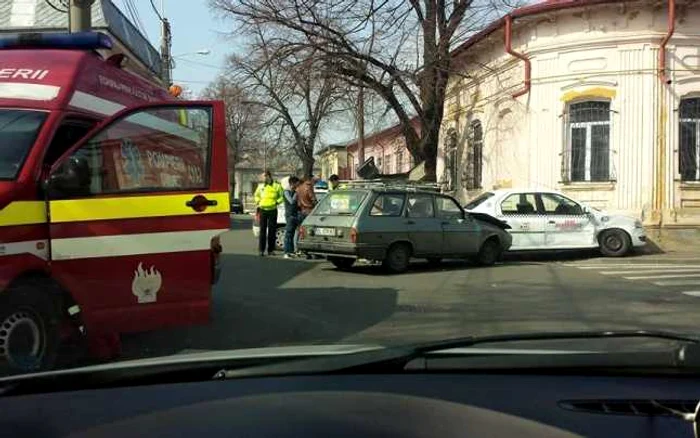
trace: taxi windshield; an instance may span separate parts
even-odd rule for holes
[[[34,142],[43,123],[46,118],[46,113],[37,111],[20,110],[10,109],[0,109],[0,180],[11,180],[15,179],[30,149]]]
[[[490,192],[487,192],[480,195],[476,198],[471,201],[464,206],[465,209],[469,210],[473,209],[477,207],[490,198],[494,196],[494,193]]]
[[[325,196],[320,202],[315,212],[318,215],[354,215],[357,211],[362,202],[366,196],[368,192],[358,191],[344,191],[340,192],[333,192]]]

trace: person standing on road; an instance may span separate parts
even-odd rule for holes
[[[299,184],[299,179],[295,176],[291,176],[288,181],[289,183],[289,188],[284,190],[285,218],[286,220],[284,246],[284,258],[291,258],[296,251],[295,233],[298,225],[299,214],[298,209],[296,188]]]
[[[297,187],[296,194],[297,192],[298,218],[297,224],[301,226],[305,218],[311,213],[317,202],[314,191],[314,182],[312,177],[306,176],[302,179],[301,184]],[[298,232],[295,238],[295,245],[298,240]]]
[[[331,191],[335,190],[339,187],[340,183],[340,181],[338,175],[334,174],[329,177],[329,191]]]
[[[274,255],[277,225],[277,207],[284,201],[283,190],[281,184],[273,180],[269,170],[265,170],[262,176],[262,181],[257,187],[254,194],[255,203],[260,215],[260,230],[258,246],[260,256],[264,256],[266,248],[268,255]]]

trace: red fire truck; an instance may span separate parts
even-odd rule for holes
[[[16,35],[0,38],[0,373],[37,371],[53,366],[61,342],[79,332],[93,353],[107,359],[119,353],[119,334],[208,322],[212,285],[218,277],[219,235],[229,227],[229,203],[224,111],[223,102],[178,100],[160,88],[121,68],[123,56],[117,54],[105,59],[97,51],[112,46],[106,34],[92,33]]]

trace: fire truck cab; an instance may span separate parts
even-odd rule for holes
[[[119,334],[208,322],[212,285],[218,278],[219,234],[229,229],[229,193],[223,102],[213,101],[185,101],[176,99],[165,90],[121,68],[122,56],[104,59],[96,50],[111,47],[111,39],[102,33],[12,35],[0,38],[0,373],[36,371],[52,367],[62,342],[79,332],[92,353],[107,359],[119,353]]]

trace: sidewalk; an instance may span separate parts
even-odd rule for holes
[[[669,253],[686,255],[690,256],[694,255],[700,258],[700,229],[692,228],[675,229],[673,228],[664,228],[660,229],[648,229],[647,234],[648,244],[639,252],[647,254]]]

